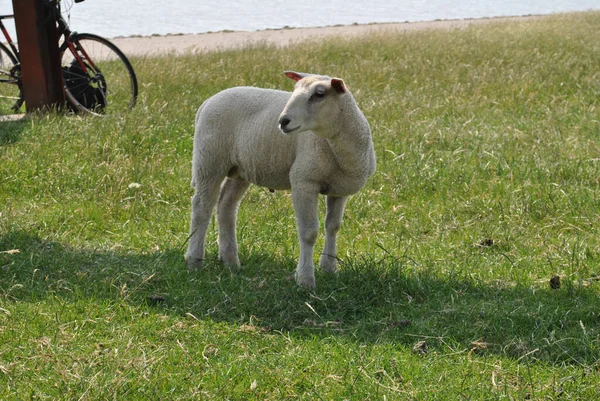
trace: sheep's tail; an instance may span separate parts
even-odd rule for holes
[[[194,155],[192,163],[192,175],[191,182],[190,184],[192,188],[195,188],[196,184],[196,170],[195,165],[196,159],[195,155],[198,151],[194,149],[193,154],[194,152]],[[201,113],[204,107],[204,102],[199,108],[196,114],[195,119],[195,131],[196,131]],[[195,144],[195,140],[194,138],[194,142]]]
[[[196,114],[195,119],[195,126],[197,126],[201,113],[205,106],[205,103],[203,103],[199,108]]]

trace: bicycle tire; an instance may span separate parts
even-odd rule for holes
[[[0,115],[13,114],[18,112],[24,102],[24,98],[21,79],[20,78],[20,71],[18,76],[14,76],[15,70],[15,66],[18,65],[18,61],[10,50],[2,43],[0,43],[0,80],[3,80],[0,83]]]
[[[71,36],[69,43],[63,42],[59,50],[63,75],[65,95],[68,102],[74,110],[96,115],[100,115],[123,112],[134,107],[137,101],[138,89],[137,77],[130,62],[121,50],[110,41],[97,35],[85,33],[79,33]],[[72,43],[77,50],[78,57],[83,61],[87,71],[86,75],[68,44]],[[87,53],[91,61],[86,58]]]

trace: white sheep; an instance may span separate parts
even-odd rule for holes
[[[204,102],[197,112],[192,165],[192,186],[195,190],[192,202],[190,237],[185,259],[190,268],[202,266],[205,235],[216,203],[217,210],[219,257],[226,265],[235,266],[239,265],[236,231],[237,208],[250,183],[276,190],[291,189],[300,245],[300,254],[295,275],[298,284],[311,288],[315,287],[313,252],[318,233],[318,194],[327,195],[324,250],[320,258],[320,267],[332,273],[337,269],[336,240],[348,196],[360,190],[376,169],[376,160],[369,124],[341,79],[286,71],[287,76],[296,82],[294,92],[289,92],[251,87],[236,87],[222,91]]]

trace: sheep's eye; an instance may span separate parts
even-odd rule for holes
[[[322,88],[320,88],[316,90],[313,95],[313,99],[322,99],[325,97],[326,93]]]

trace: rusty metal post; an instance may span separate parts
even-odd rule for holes
[[[55,16],[45,4],[46,0],[13,0],[13,6],[18,44],[19,45],[23,87],[23,91],[27,111],[52,108],[61,108],[64,102],[63,84],[58,45],[58,35]]]

